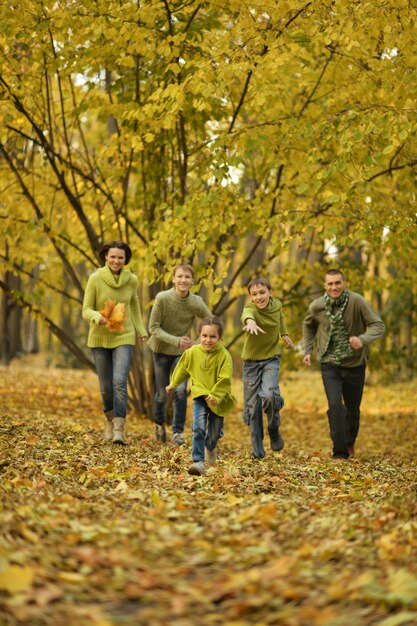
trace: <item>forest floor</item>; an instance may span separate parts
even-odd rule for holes
[[[95,374],[86,371],[40,368],[29,358],[0,369],[0,470],[1,474],[0,545],[0,624],[32,626],[114,626],[121,625],[224,626],[406,626],[417,625],[417,457],[416,382],[366,386],[363,404],[362,424],[355,458],[348,461],[331,461],[324,394],[317,371],[284,372],[280,387],[287,403],[282,412],[282,431],[286,444],[282,453],[272,453],[267,442],[267,457],[261,461],[251,460],[249,434],[241,419],[241,386],[236,380],[237,410],[225,422],[225,435],[219,445],[219,462],[200,478],[186,473],[190,460],[190,423],[187,417],[187,444],[180,448],[155,442],[152,422],[129,414],[128,445],[124,447],[102,443],[100,401]]]

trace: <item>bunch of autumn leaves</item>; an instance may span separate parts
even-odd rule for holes
[[[102,316],[106,319],[106,326],[110,332],[124,332],[125,310],[125,303],[116,303],[114,300],[110,299],[106,301],[104,307],[100,312]]]

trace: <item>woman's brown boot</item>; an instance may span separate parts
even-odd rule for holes
[[[124,438],[124,434],[125,418],[115,417],[113,420],[113,443],[115,444],[124,445],[125,443]]]

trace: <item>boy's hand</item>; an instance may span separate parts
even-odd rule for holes
[[[218,404],[217,399],[210,395],[207,395],[205,399],[208,404],[212,406],[216,406]]]
[[[242,330],[248,332],[252,334],[258,335],[259,332],[263,334],[265,334],[264,330],[258,326],[254,320],[249,318],[245,322],[245,324]]]
[[[175,388],[170,385],[169,385],[165,387],[165,391],[168,393],[174,389]]]
[[[303,363],[308,366],[311,366],[311,355],[309,354],[307,355],[305,355],[303,359]]]
[[[282,338],[286,345],[286,348],[289,349],[293,349],[294,347],[293,341],[291,339],[288,335],[282,335]]]

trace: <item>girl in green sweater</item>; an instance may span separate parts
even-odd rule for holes
[[[217,316],[210,316],[203,319],[198,326],[200,343],[186,350],[182,355],[173,372],[170,384],[165,388],[168,393],[189,377],[191,382],[191,395],[193,399],[193,415],[192,464],[189,469],[189,473],[195,475],[204,475],[205,471],[204,460],[206,455],[209,464],[214,464],[217,459],[217,443],[223,433],[224,416],[228,414],[236,404],[236,399],[231,392],[232,368],[232,359],[229,353],[220,340],[223,333],[223,324]]]
[[[113,241],[104,245],[99,254],[104,266],[91,275],[86,286],[83,307],[83,318],[90,322],[90,327],[87,344],[92,350],[100,385],[105,417],[105,439],[116,444],[124,444],[124,428],[128,401],[127,386],[128,375],[133,348],[137,335],[142,343],[147,340],[147,334],[142,319],[138,296],[138,278],[129,270],[123,268],[128,263],[132,255],[130,247],[121,241]]]

